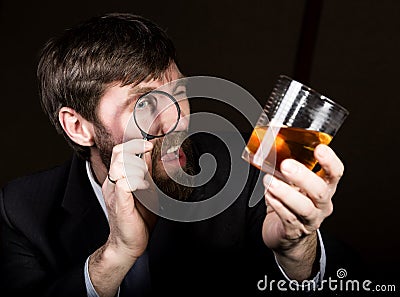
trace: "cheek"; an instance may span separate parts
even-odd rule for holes
[[[134,139],[139,139],[143,138],[143,137],[133,118],[132,114],[129,114],[118,120],[119,122],[119,128],[123,136],[122,140],[125,142]]]
[[[184,116],[189,116],[190,114],[190,107],[188,99],[183,99],[185,100],[179,100],[179,105],[181,110],[181,114],[182,118]]]
[[[185,100],[180,100],[178,101],[181,112],[180,117],[179,123],[176,129],[178,131],[183,131],[188,129],[190,120],[190,108],[189,103],[187,99],[183,99]]]
[[[152,164],[152,154],[150,153],[145,153],[142,158],[144,159],[148,168],[148,172],[150,175],[151,176],[153,171]]]

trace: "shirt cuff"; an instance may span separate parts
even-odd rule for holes
[[[320,252],[320,259],[319,261],[320,265],[320,269],[316,275],[315,275],[311,281],[318,285],[320,284],[324,277],[326,268],[326,254],[325,249],[321,235],[319,230],[317,230],[318,240],[319,240]],[[275,261],[281,272],[285,278],[288,282],[298,284],[296,285],[302,286],[301,283],[293,280],[288,277],[284,270],[279,263],[275,255]]]
[[[85,262],[84,271],[85,282],[87,294],[88,297],[99,297],[99,296],[95,290],[92,283],[89,275],[88,266],[90,255]]]
[[[88,297],[99,297],[99,296],[94,288],[90,278],[89,273],[88,267],[90,255],[85,262],[84,271],[84,275],[86,288],[87,294]],[[117,292],[116,297],[119,297],[120,291],[120,287],[119,287]]]

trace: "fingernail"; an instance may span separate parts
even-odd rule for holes
[[[145,149],[151,149],[153,146],[154,145],[150,142],[148,141],[146,142],[145,143]]]
[[[319,158],[323,158],[327,155],[328,151],[328,150],[327,146],[323,145],[320,145],[317,150],[317,154]]]
[[[264,178],[264,185],[266,188],[270,187],[272,188],[277,186],[277,182],[273,176],[272,175],[266,174]]]
[[[263,179],[264,182],[264,186],[267,187],[271,184],[272,178],[272,176],[268,174],[266,174]]]
[[[281,170],[285,173],[289,174],[293,174],[297,172],[298,168],[297,164],[293,163],[295,162],[291,160],[284,160],[281,164]]]
[[[265,194],[265,198],[266,202],[270,203],[270,202],[272,198],[268,193],[267,191]]]

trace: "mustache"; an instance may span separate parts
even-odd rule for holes
[[[181,147],[185,151],[189,148],[189,146],[188,148],[190,142],[187,131],[180,131],[178,132],[174,132],[156,140],[153,147],[152,159],[160,159],[162,155],[164,155],[169,148],[177,146]]]

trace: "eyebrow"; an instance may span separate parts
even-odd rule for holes
[[[172,93],[175,94],[177,89],[181,86],[182,86],[186,87],[187,83],[186,79],[182,79],[186,77],[183,76],[181,77],[180,77],[178,81],[175,83]]]
[[[137,85],[131,88],[128,93],[129,97],[136,94],[144,94],[152,91],[158,88],[150,87],[141,87]],[[187,83],[185,79],[182,79],[186,77],[182,75],[177,80],[172,91],[173,95],[175,93],[178,87],[182,86],[186,86]]]
[[[143,87],[135,86],[130,89],[128,94],[129,96],[137,94],[143,94],[151,91],[155,89],[156,88],[148,87]]]

